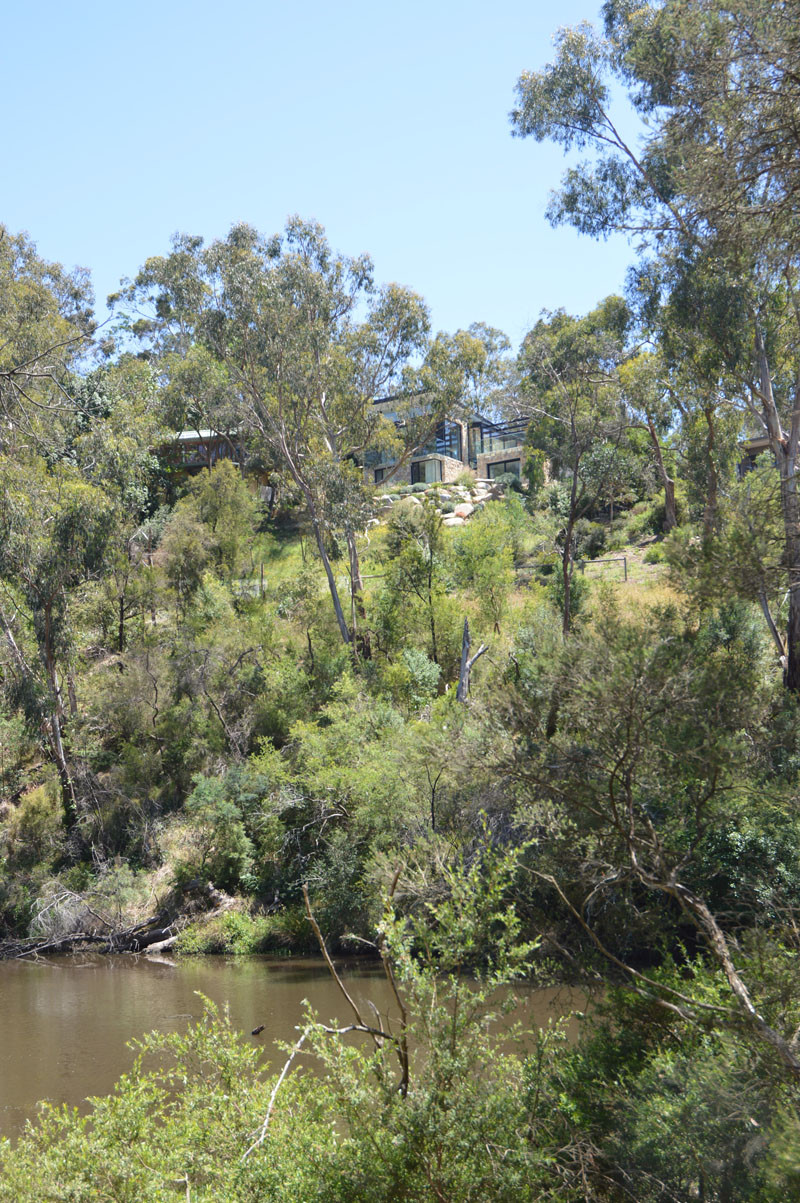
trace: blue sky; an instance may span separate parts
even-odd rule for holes
[[[378,281],[394,280],[420,291],[430,305],[435,328],[453,330],[479,319],[504,329],[516,344],[544,307],[584,312],[603,296],[621,288],[632,251],[622,239],[598,243],[549,226],[543,215],[548,195],[565,165],[560,150],[510,137],[508,115],[518,74],[549,61],[555,27],[597,17],[600,0],[527,1],[407,0],[402,4],[310,0],[302,6],[256,1],[144,0],[125,5],[43,0],[8,7],[4,15],[4,65],[0,78],[5,168],[0,219],[13,230],[27,229],[45,257],[91,269],[101,315],[104,297],[150,255],[164,253],[175,230],[219,237],[238,219],[275,233],[293,211],[321,221],[338,251],[373,255]]]

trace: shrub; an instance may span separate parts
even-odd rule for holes
[[[3,836],[4,851],[9,868],[27,868],[40,863],[51,865],[62,853],[64,846],[63,811],[57,782],[54,778],[24,793],[18,806],[11,811]]]
[[[521,493],[523,491],[521,481],[518,475],[514,473],[504,473],[492,479],[495,486],[501,486],[504,490],[508,490]]]
[[[572,574],[570,593],[570,614],[574,621],[584,609],[590,593],[591,587],[585,575],[576,571]],[[563,615],[565,598],[563,574],[559,566],[550,583],[551,597]]]
[[[570,506],[570,492],[567,484],[560,481],[553,481],[543,489],[543,496],[547,509],[558,518],[563,521],[568,518]]]
[[[439,665],[430,660],[423,650],[408,647],[403,649],[402,658],[409,675],[409,693],[412,704],[416,706],[422,705],[434,697],[437,691],[441,672]]]
[[[196,876],[204,877],[223,889],[235,889],[243,875],[249,874],[253,863],[253,846],[246,833],[240,809],[231,797],[225,779],[198,777],[193,791],[184,807],[192,823],[192,846],[187,849],[187,856],[177,875],[179,880],[188,880]]]
[[[586,518],[581,518],[575,525],[576,551],[579,555],[588,559],[595,559],[605,550],[607,533],[606,529],[602,524],[593,522]]]
[[[230,910],[206,922],[199,919],[181,932],[175,945],[175,951],[182,955],[214,954],[229,955],[250,955],[273,950],[273,937],[276,924],[272,916],[252,916],[240,910]]]

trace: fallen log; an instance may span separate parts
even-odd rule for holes
[[[55,937],[49,936],[20,938],[0,941],[0,959],[21,959],[51,955],[60,955],[81,950],[91,950],[102,954],[137,953],[151,949],[159,951],[172,945],[181,931],[198,912],[197,903],[211,904],[211,909],[204,909],[205,918],[210,918],[230,908],[235,900],[212,885],[194,880],[173,895],[169,903],[155,915],[137,923],[123,928],[114,928],[107,920],[95,914],[95,918],[107,927],[107,931],[81,930]]]

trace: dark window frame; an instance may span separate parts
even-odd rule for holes
[[[517,458],[511,460],[499,461],[487,464],[486,468],[488,479],[495,479],[499,476],[509,473],[513,474],[521,479],[521,459]]]
[[[431,457],[411,462],[410,480],[411,484],[422,483],[429,484],[442,482],[442,465],[441,460],[434,457]],[[425,468],[430,464],[435,464],[437,475],[433,481],[426,480],[420,477],[420,469],[422,469],[424,474]]]

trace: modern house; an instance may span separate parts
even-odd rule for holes
[[[739,445],[741,458],[737,466],[737,473],[740,479],[755,467],[759,456],[771,452],[770,439],[765,433],[745,438]]]
[[[213,467],[220,459],[231,459],[237,466],[244,462],[244,451],[237,441],[238,436],[208,429],[183,430],[176,433],[171,442],[164,444],[159,450],[159,456],[169,469],[188,475],[195,475],[203,469]]]
[[[378,485],[388,478],[394,484],[451,482],[466,469],[471,469],[479,479],[493,479],[508,472],[522,478],[523,445],[527,421],[523,419],[498,424],[480,415],[469,421],[446,419],[439,423],[426,443],[397,469],[397,458],[384,452],[366,452],[363,463],[365,481]],[[383,416],[401,426],[402,420],[393,408],[394,397],[374,402]]]

